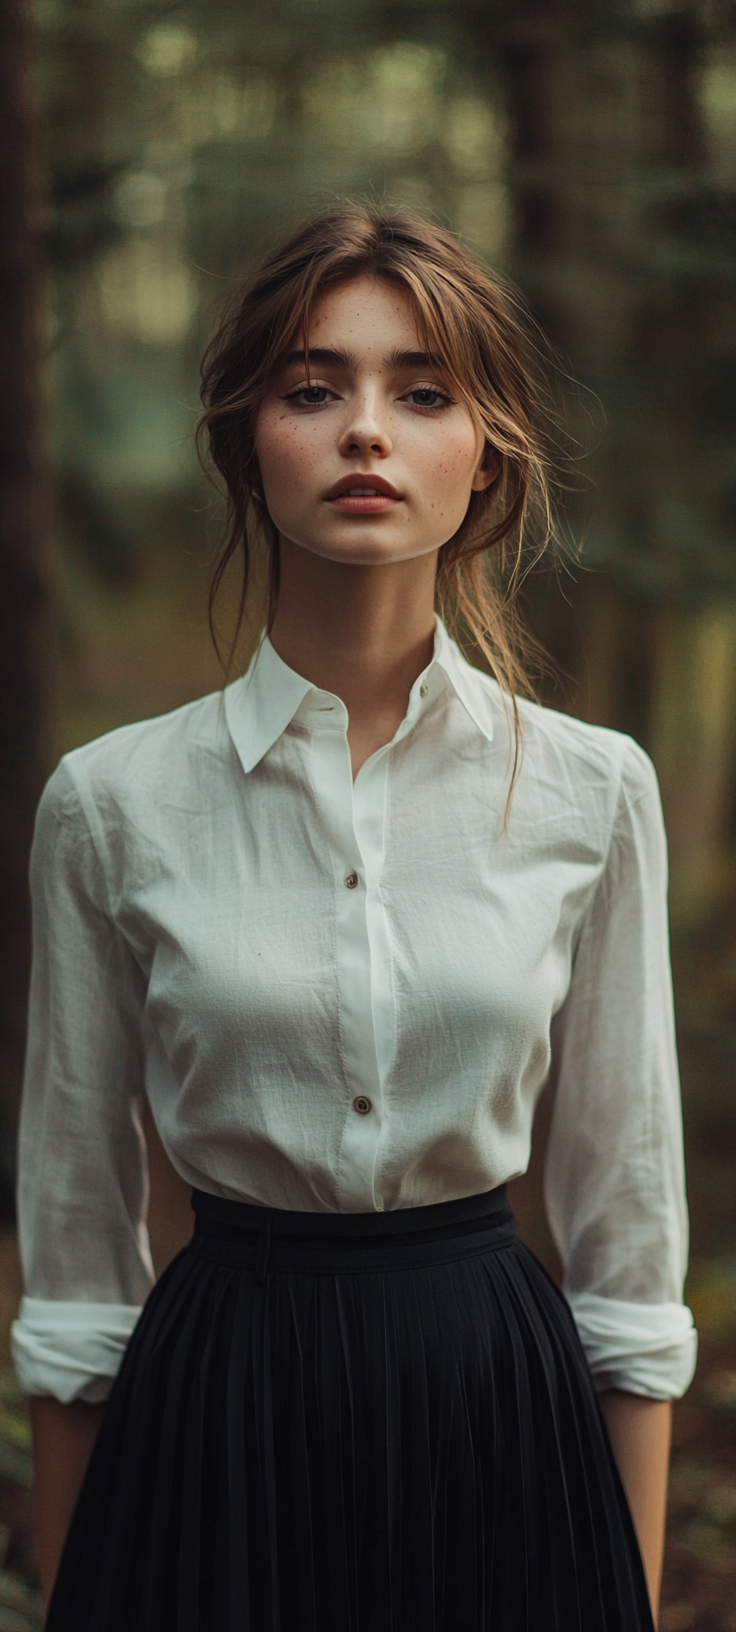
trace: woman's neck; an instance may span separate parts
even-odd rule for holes
[[[354,776],[368,757],[392,738],[406,712],[411,686],[431,659],[433,647],[436,552],[396,563],[354,566],[322,558],[284,539],[281,543],[279,602],[269,638],[281,659],[315,686],[339,696],[347,708],[349,719],[348,736]]]

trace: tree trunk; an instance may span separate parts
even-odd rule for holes
[[[699,919],[730,881],[732,863],[727,846],[736,742],[733,701],[736,694],[736,605],[729,602],[692,609],[663,607],[657,622],[651,708],[651,750],[658,771],[669,838],[672,922],[683,924]]]
[[[0,373],[0,741],[0,1210],[7,1216],[12,1209],[15,1129],[21,1078],[30,942],[27,866],[34,812],[49,756],[46,676],[49,662],[49,631],[47,625],[48,480],[42,461],[42,227],[35,140],[35,117],[28,83],[33,41],[29,0],[4,0],[0,18]]]
[[[701,326],[711,298],[698,284],[651,268],[639,242],[658,220],[666,190],[685,203],[705,160],[696,92],[700,40],[695,15],[664,7],[649,27],[623,29],[604,11],[583,30],[572,6],[535,0],[515,13],[504,44],[515,143],[512,169],[517,210],[517,273],[571,372],[595,390],[611,420],[598,427],[593,401],[588,404],[601,442],[590,464],[596,482],[585,501],[583,561],[608,570],[566,589],[575,617],[562,616],[562,627],[575,635],[570,655],[557,653],[575,678],[572,709],[597,723],[621,727],[644,739],[660,775],[671,846],[672,899],[675,917],[696,918],[707,910],[724,874],[733,770],[732,702],[736,685],[736,615],[732,608],[699,611],[688,604],[688,576],[701,570],[696,551],[691,564],[668,540],[662,517],[683,498],[683,471],[707,541],[709,495],[694,487],[693,472],[703,465],[692,444],[701,413],[697,392],[699,357],[706,352]],[[633,615],[642,584],[652,610]],[[638,188],[649,210],[631,205]]]

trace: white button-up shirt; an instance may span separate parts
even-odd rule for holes
[[[511,762],[509,711],[495,682],[470,667],[439,624],[433,661],[412,688],[408,711],[392,742],[368,758],[353,782],[344,703],[289,670],[265,638],[246,675],[224,690],[160,718],[121,729],[66,756],[45,790],[38,817],[32,868],[35,940],[28,1057],[20,1143],[20,1229],[26,1292],[14,1330],[15,1365],[26,1388],[63,1398],[103,1398],[153,1277],[146,1230],[147,1183],[141,1111],[146,1097],[170,1160],[186,1182],[215,1195],[287,1209],[347,1212],[415,1207],[484,1192],[526,1171],[537,1096],[548,1081],[554,1102],[545,1181],[550,1220],[565,1268],[565,1285],[598,1384],[661,1397],[680,1394],[691,1378],[696,1338],[682,1298],[686,1234],[680,1111],[668,957],[664,835],[654,772],[632,740],[522,701],[523,760],[504,826]]]

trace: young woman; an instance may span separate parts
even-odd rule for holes
[[[267,549],[270,591],[267,629],[246,675],[211,697],[91,743],[64,758],[42,800],[34,852],[35,960],[21,1150],[20,1210],[26,1293],[14,1334],[18,1373],[33,1397],[40,1565],[53,1632],[652,1632],[661,1561],[670,1405],[691,1380],[695,1334],[681,1299],[686,1236],[680,1120],[667,949],[664,843],[654,772],[633,741],[530,704],[504,596],[531,512],[547,509],[542,411],[520,326],[504,293],[448,235],[409,215],[349,207],[310,222],[264,264],[209,350],[204,373],[204,425],[230,500],[227,552]],[[553,1100],[546,1201],[565,1269],[565,1298],[516,1237],[503,1184],[526,1169],[535,1101],[547,1081]],[[194,1237],[154,1287],[147,1239],[144,1098],[175,1168],[193,1186]],[[469,667],[435,610],[462,623],[496,677]]]

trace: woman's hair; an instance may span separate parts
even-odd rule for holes
[[[309,220],[271,255],[237,295],[205,355],[202,371],[202,412],[197,435],[226,484],[227,528],[210,591],[210,620],[214,638],[213,604],[229,561],[240,550],[243,574],[237,623],[230,651],[232,657],[245,610],[254,542],[264,539],[268,549],[269,627],[274,615],[279,585],[279,540],[263,499],[255,443],[257,411],[298,335],[306,351],[311,307],[323,290],[366,274],[403,287],[411,300],[423,348],[442,357],[448,376],[500,460],[499,474],[486,490],[472,493],[463,525],[440,549],[436,593],[438,610],[465,645],[479,649],[513,707],[517,762],[519,734],[516,696],[531,693],[529,666],[539,650],[521,623],[515,599],[525,570],[542,552],[551,534],[550,456],[552,422],[537,339],[531,337],[520,298],[492,276],[448,233],[412,212],[349,204]]]

